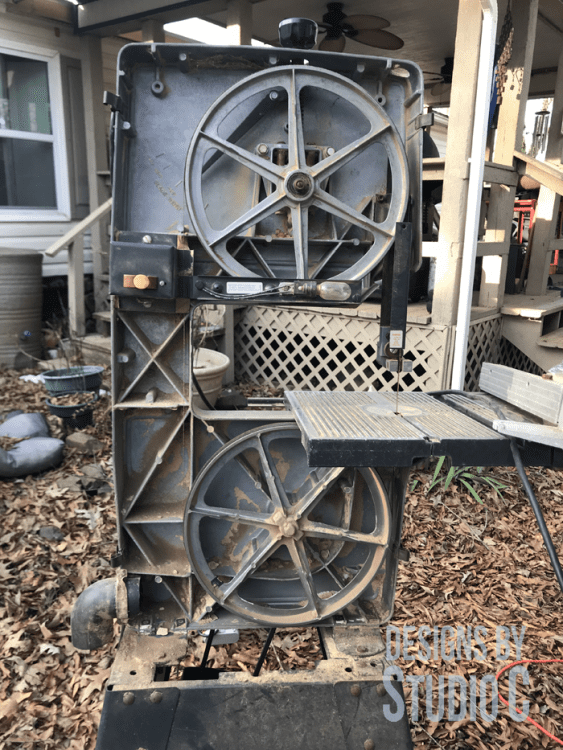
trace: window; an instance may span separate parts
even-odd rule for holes
[[[36,55],[24,55],[0,50],[0,217],[12,220],[60,220],[68,217],[68,181],[65,151],[61,146],[61,136],[64,140],[64,126],[60,104],[60,61],[58,55],[42,58]]]

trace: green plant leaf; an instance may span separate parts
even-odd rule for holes
[[[446,477],[444,486],[444,490],[446,490],[456,475],[456,474],[459,470],[454,467],[451,467]]]
[[[483,505],[484,505],[484,503],[479,496],[473,487],[464,479],[460,479],[460,481],[467,489],[474,498],[478,502]]]
[[[436,466],[433,477],[429,486],[428,485],[427,494],[438,484],[442,481],[442,477],[438,476],[444,463],[446,456],[441,456],[438,460],[437,466]]]
[[[412,493],[419,482],[418,478],[417,480],[416,478],[412,483],[410,489],[410,490]]]

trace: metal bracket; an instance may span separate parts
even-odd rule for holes
[[[103,104],[109,106],[110,106],[112,112],[118,112],[123,115],[124,111],[122,98],[118,96],[109,91],[104,91],[103,96]]]
[[[434,125],[434,112],[429,112],[424,114],[418,115],[415,119],[415,126],[416,130],[424,128],[431,127]]]
[[[405,347],[406,319],[409,289],[409,280],[412,239],[412,225],[407,222],[399,222],[396,226],[395,242],[393,248],[385,257],[383,263],[381,320],[380,337],[378,343],[376,359],[380,365],[386,366],[388,360],[400,358]],[[401,342],[398,347],[392,344]]]

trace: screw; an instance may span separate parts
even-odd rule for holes
[[[126,692],[123,696],[123,703],[126,705],[131,705],[135,702],[135,697],[134,693],[130,692]]]
[[[361,693],[361,688],[357,685],[353,685],[350,690],[352,696],[357,697],[359,697]]]
[[[259,144],[257,149],[259,154],[262,155],[266,155],[268,152],[268,148],[266,144],[262,143],[263,144]]]
[[[384,684],[382,683],[381,683],[377,685],[376,691],[379,696],[383,697],[386,693],[387,692]]]
[[[276,91],[274,90],[270,92],[269,97],[272,100],[277,100],[279,97],[279,93]]]
[[[370,739],[369,739],[364,742],[364,750],[375,750],[375,743]]]
[[[158,575],[154,577],[155,583],[159,584],[162,583],[162,577]]]
[[[367,653],[368,649],[366,646],[360,645],[356,649],[358,653]]]
[[[335,152],[335,150],[333,147],[329,147],[328,149],[327,147],[327,154],[328,156],[332,156]]]
[[[162,280],[159,281],[159,286],[163,287],[163,285],[164,287],[166,282]]]
[[[144,235],[142,239],[143,243],[147,244],[151,244],[152,242],[152,237],[149,235]]]
[[[151,693],[149,698],[150,702],[156,704],[161,702],[163,696],[161,692],[155,691]]]
[[[179,56],[179,60],[183,62],[187,60],[187,54],[185,53],[180,53]]]

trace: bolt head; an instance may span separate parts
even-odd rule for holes
[[[134,693],[130,692],[126,692],[123,696],[123,703],[126,705],[131,705],[135,702],[135,697]]]
[[[370,739],[369,739],[364,742],[364,750],[375,750],[375,743]]]
[[[357,697],[359,697],[361,693],[361,689],[359,685],[353,685],[350,690],[352,696]]]
[[[149,235],[144,235],[142,239],[143,243],[150,244],[152,243],[152,237]]]
[[[378,684],[376,690],[377,694],[381,697],[385,696],[387,691],[386,690],[385,686],[383,683],[379,683],[381,684]]]
[[[285,520],[280,526],[280,530],[285,537],[291,537],[295,535],[298,530],[298,526],[294,521],[290,520]]]
[[[162,693],[158,691],[154,691],[150,694],[149,699],[151,703],[156,704],[161,702],[163,697]]]

